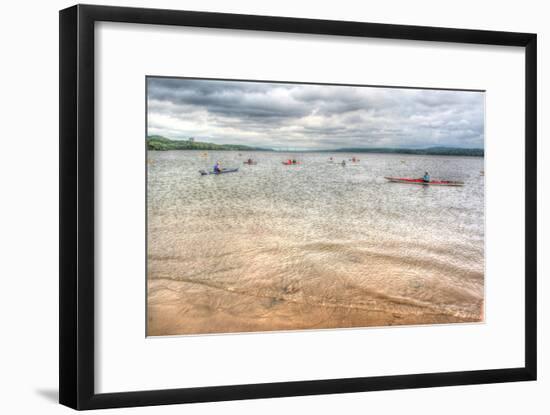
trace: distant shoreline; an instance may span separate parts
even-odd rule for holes
[[[429,147],[431,148],[419,149],[382,148],[369,148],[365,149],[355,148],[347,148],[332,150],[322,150],[318,152],[326,153],[359,153],[382,154],[420,155],[451,156],[484,157],[484,149],[474,148],[439,147]]]
[[[147,149],[155,151],[182,150],[217,151],[215,150],[224,151],[273,151],[273,150],[264,148],[241,145],[221,144],[215,144],[211,143],[194,141],[193,139],[185,140],[171,140],[161,136],[149,136],[147,139]]]
[[[450,156],[484,157],[484,149],[476,148],[436,147],[432,147],[421,149],[393,148],[342,148],[329,150],[325,149],[313,150],[279,150],[241,145],[221,144],[216,144],[204,142],[196,142],[192,140],[173,140],[160,136],[149,136],[147,139],[147,149],[153,151],[187,150],[192,151],[261,151],[277,153],[349,153],[382,154],[417,155]]]

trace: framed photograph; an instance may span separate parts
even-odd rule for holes
[[[536,380],[536,34],[180,11],[79,5],[60,11],[60,402],[75,410]]]

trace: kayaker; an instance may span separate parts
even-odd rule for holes
[[[346,165],[346,164],[345,160],[343,160],[341,164],[343,164],[341,165],[345,167]]]
[[[221,163],[218,161],[217,161],[213,169],[215,173],[221,173],[222,169],[221,167]]]
[[[293,159],[292,162],[292,164],[296,164],[297,163],[296,159]]]
[[[429,183],[430,181],[430,176],[428,172],[426,171],[422,179],[425,183]]]
[[[248,164],[252,164],[253,162],[251,158],[250,157],[247,161]]]

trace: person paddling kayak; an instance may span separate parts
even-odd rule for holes
[[[422,179],[425,183],[429,183],[430,181],[430,176],[428,172],[426,171]]]
[[[221,173],[222,171],[221,165],[219,161],[217,161],[216,164],[215,164],[213,169],[215,173]]]

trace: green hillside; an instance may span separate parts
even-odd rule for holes
[[[147,137],[147,146],[148,150],[158,151],[175,150],[204,150],[233,151],[273,151],[269,149],[240,145],[224,145],[202,142],[187,140],[173,140],[157,135]]]

